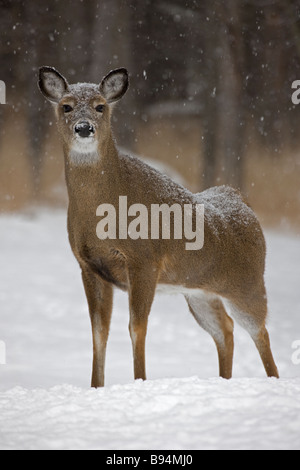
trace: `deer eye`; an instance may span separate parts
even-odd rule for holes
[[[99,104],[101,105],[96,106],[95,110],[100,113],[103,113],[104,107],[104,105],[103,105]]]
[[[71,112],[73,109],[71,106],[66,104],[67,105],[63,105],[62,107],[64,112],[67,113]]]

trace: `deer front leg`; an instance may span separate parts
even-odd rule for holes
[[[109,332],[112,309],[113,289],[110,284],[102,280],[87,268],[82,268],[82,277],[88,303],[92,329],[93,343],[93,365],[91,386],[95,388],[102,387],[104,386],[104,380],[105,362],[107,341]]]
[[[150,269],[145,272],[133,269],[129,274],[130,287],[129,294],[130,319],[129,326],[129,330],[131,338],[133,351],[134,371],[134,375],[135,379],[141,379],[146,380],[145,349],[146,336],[147,332],[148,318],[154,297],[156,287],[157,277],[155,274],[156,270],[152,270]]]

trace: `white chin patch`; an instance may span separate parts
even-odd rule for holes
[[[72,143],[70,154],[70,158],[72,162],[77,165],[86,165],[90,164],[95,163],[99,161],[98,146],[97,140],[93,137],[87,137],[83,138],[76,136]]]

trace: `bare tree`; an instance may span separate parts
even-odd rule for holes
[[[221,4],[221,11],[223,20],[220,26],[222,54],[220,65],[221,98],[219,104],[220,121],[221,125],[220,134],[221,135],[224,179],[225,182],[243,190],[244,182],[244,147],[246,118],[245,113],[244,99],[245,91],[245,53],[244,42],[242,34],[243,21],[242,20],[242,3],[238,0],[229,0]]]

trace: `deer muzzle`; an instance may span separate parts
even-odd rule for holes
[[[93,125],[90,122],[86,121],[81,121],[77,123],[74,128],[75,134],[82,138],[85,138],[93,136],[95,133],[95,129]]]

